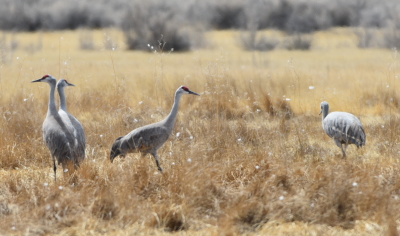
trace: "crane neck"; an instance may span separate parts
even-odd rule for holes
[[[54,95],[55,93],[56,82],[55,81],[51,81],[49,82],[50,88],[49,97],[48,110],[47,114],[58,114],[57,111],[55,101]]]
[[[176,118],[178,110],[180,98],[183,95],[179,93],[175,93],[174,102],[173,106],[172,107],[171,111],[167,117],[165,119],[165,125],[168,129],[171,133],[172,132]]]
[[[66,103],[66,99],[64,91],[64,87],[62,86],[58,86],[57,88],[59,96],[60,102],[60,109],[66,112],[67,112]]]
[[[329,107],[328,106],[324,106],[322,112],[322,122],[328,114],[329,110]]]

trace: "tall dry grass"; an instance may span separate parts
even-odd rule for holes
[[[43,33],[43,50],[32,54],[22,50],[15,51],[12,60],[0,67],[0,135],[0,235],[75,235],[79,234],[108,235],[158,235],[171,233],[202,235],[266,235],[360,235],[396,235],[399,222],[399,160],[400,147],[398,140],[400,130],[398,86],[399,68],[396,52],[380,50],[359,50],[348,33],[338,30],[327,33],[314,35],[313,50],[307,52],[278,50],[266,53],[243,52],[236,46],[232,32],[214,32],[207,36],[214,43],[212,49],[183,54],[173,53],[142,53],[119,50],[78,51],[79,32]],[[84,127],[87,139],[86,159],[74,174],[62,176],[54,184],[50,155],[42,141],[41,126],[47,109],[48,85],[28,83],[46,73],[67,79],[77,86],[66,90],[69,111],[79,119]],[[173,101],[173,93],[182,83],[202,96],[182,96],[178,117],[173,134],[159,152],[164,173],[158,173],[153,158],[132,154],[123,159],[117,158],[112,165],[108,158],[110,148],[115,138],[137,127],[160,120],[168,114]],[[334,110],[348,111],[360,117],[367,134],[367,145],[361,149],[349,147],[347,160],[341,159],[340,149],[322,131],[318,104],[326,99]],[[37,40],[35,34],[17,34],[15,39],[22,44]],[[332,49],[323,45],[328,39],[341,46]]]

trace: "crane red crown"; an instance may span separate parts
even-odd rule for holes
[[[48,74],[47,74],[43,76],[42,79],[43,79],[49,76]]]
[[[189,90],[186,86],[182,86],[181,88],[186,91],[190,91]]]

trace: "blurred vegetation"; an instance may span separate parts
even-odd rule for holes
[[[359,33],[360,47],[381,47],[390,48],[400,46],[400,2],[395,0],[357,0],[353,1],[337,0],[316,0],[306,1],[284,0],[230,0],[214,1],[210,0],[200,1],[190,0],[186,1],[180,0],[163,1],[157,0],[144,1],[135,0],[131,1],[125,0],[108,1],[104,0],[71,1],[53,0],[0,0],[0,29],[16,31],[57,30],[67,29],[117,27],[123,29],[127,44],[129,49],[148,50],[147,44],[157,45],[161,35],[166,42],[164,50],[185,51],[204,46],[203,31],[211,29],[236,29],[248,31],[252,34],[258,30],[269,29],[275,29],[283,31],[289,34],[298,34],[310,33],[334,27],[359,27],[366,31],[377,29],[385,29],[381,38],[373,38],[367,33]],[[241,37],[244,49],[265,51],[273,49],[275,42],[265,39],[260,42],[249,41],[256,37]]]
[[[312,38],[312,49],[306,52],[299,50],[277,50],[266,53],[241,50],[236,43],[237,30],[207,32],[206,37],[215,48],[189,53],[133,52],[122,49],[123,31],[110,29],[45,32],[18,32],[1,34],[0,47],[5,62],[0,65],[0,235],[196,235],[397,235],[400,228],[400,210],[400,191],[399,177],[400,129],[399,61],[396,50],[359,49],[353,29],[337,28],[305,35],[291,34],[293,44],[304,45]],[[77,86],[66,89],[68,109],[84,126],[87,139],[86,159],[75,173],[68,172],[53,183],[51,156],[43,142],[41,128],[47,109],[49,87],[45,84],[33,84],[28,82],[49,73],[58,78],[66,78]],[[116,138],[138,127],[163,119],[171,109],[174,92],[179,85],[185,85],[202,96],[187,96],[182,98],[173,134],[160,151],[160,160],[165,172],[161,174],[156,170],[153,159],[130,153],[125,159],[119,158],[111,164],[108,157],[110,146]],[[367,134],[367,145],[361,149],[349,146],[348,159],[343,160],[339,149],[321,128],[319,105],[324,99],[330,103],[332,111],[348,111],[359,117]],[[256,33],[256,43],[263,37],[283,40],[288,35],[281,31],[270,30]]]

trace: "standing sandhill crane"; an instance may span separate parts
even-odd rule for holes
[[[329,105],[325,101],[321,103],[322,123],[322,127],[328,136],[334,139],[336,145],[341,149],[343,154],[343,158],[347,157],[346,156],[346,149],[349,144],[356,144],[357,148],[361,147],[365,145],[366,137],[364,130],[360,121],[358,118],[351,114],[346,112],[332,112],[328,114],[329,110]]]
[[[149,153],[154,157],[158,170],[162,172],[162,169],[159,164],[158,158],[157,151],[166,141],[169,137],[173,130],[176,117],[178,110],[179,102],[182,95],[189,94],[200,95],[196,93],[191,91],[185,86],[181,86],[176,90],[174,99],[174,103],[172,107],[171,111],[167,117],[161,121],[138,128],[132,131],[126,135],[121,137],[117,138],[112,146],[110,153],[110,159],[112,163],[114,158],[120,155],[123,157],[128,153],[139,152],[144,156]]]
[[[47,114],[42,126],[43,136],[44,141],[46,145],[50,151],[53,161],[54,179],[56,183],[56,159],[58,164],[62,164],[63,169],[66,169],[68,163],[72,161],[72,156],[73,149],[72,149],[75,139],[73,135],[68,128],[57,111],[55,103],[54,95],[56,86],[56,79],[50,75],[44,75],[43,77],[37,80],[31,81],[32,82],[47,82],[50,86],[50,91],[49,96],[48,109]]]
[[[56,87],[58,91],[60,99],[60,105],[58,113],[61,117],[64,122],[70,129],[74,137],[73,153],[72,160],[73,160],[75,169],[79,166],[79,164],[85,157],[85,135],[84,130],[80,122],[73,116],[67,111],[66,104],[66,100],[64,92],[64,88],[68,86],[76,86],[70,83],[64,79],[60,79],[57,83]]]

